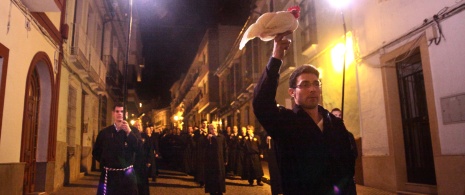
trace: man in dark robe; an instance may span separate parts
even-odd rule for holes
[[[193,127],[191,126],[189,126],[186,133],[183,133],[182,136],[183,142],[185,143],[185,147],[183,155],[184,172],[189,175],[193,175],[195,169],[194,168],[194,151],[193,153],[194,148]]]
[[[239,137],[237,126],[234,126],[232,131],[230,135],[229,134],[228,145],[228,160],[227,171],[231,176],[240,175],[237,170],[237,164],[239,144],[239,140],[238,135]]]
[[[256,180],[258,186],[262,186],[261,179],[264,174],[263,171],[260,160],[260,158],[263,158],[263,154],[261,148],[261,141],[260,137],[254,134],[254,130],[253,126],[249,125],[247,127],[247,134],[249,134],[245,137],[244,144],[245,151],[244,168],[244,176],[248,181],[250,185],[253,185],[254,180]]]
[[[137,176],[137,183],[138,187],[139,195],[146,195],[150,194],[149,187],[149,180],[148,182],[149,174],[149,168],[154,160],[153,149],[152,144],[150,138],[146,132],[141,132],[142,126],[138,120],[131,128],[140,142],[138,150],[136,153],[135,161],[134,165],[134,169]]]
[[[206,159],[205,155],[207,143],[208,142],[207,138],[208,130],[206,129],[207,125],[207,121],[206,120],[202,120],[201,122],[201,126],[198,132],[199,133],[194,136],[195,143],[196,141],[196,168],[195,181],[200,184],[199,185],[200,187],[204,187],[205,181],[205,163]]]
[[[226,187],[225,180],[226,176],[225,165],[227,165],[228,158],[227,145],[225,138],[222,134],[218,134],[217,130],[216,125],[210,124],[208,127],[209,133],[207,137],[208,142],[207,143],[205,157],[210,160],[205,161],[205,192],[208,193],[217,195],[222,194],[226,192]]]
[[[119,103],[116,103],[112,112],[114,124],[107,127],[101,130],[98,135],[92,151],[93,158],[99,162],[101,173],[97,194],[118,195],[137,195],[138,191],[136,181],[136,177],[133,166],[135,153],[138,148],[138,140],[127,122],[123,118],[123,105]]]
[[[281,159],[279,156],[276,156],[280,154],[277,151],[276,144],[275,144],[273,139],[269,136],[267,136],[266,141],[266,154],[265,158],[268,163],[269,172],[270,176],[270,182],[272,195],[275,195],[282,194],[281,175],[279,171],[280,164],[281,163],[277,161]]]
[[[245,142],[247,135],[247,131],[246,127],[242,127],[239,135],[238,138],[239,146],[238,144],[237,152],[236,167],[238,175],[240,176],[242,180],[246,179],[245,168],[244,169],[245,159],[245,152],[246,154],[245,147]]]
[[[154,157],[154,162],[150,168],[151,170],[151,175],[152,181],[156,181],[156,177],[158,176],[159,172],[159,162],[160,164],[159,155],[160,151],[159,147],[160,129],[154,129],[152,125],[150,128],[151,131],[152,129],[152,135],[151,133],[150,139],[152,144]]]

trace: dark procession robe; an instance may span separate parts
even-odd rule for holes
[[[105,177],[106,172],[107,172],[106,194],[111,195],[115,194],[120,195],[137,195],[138,192],[135,173],[133,168],[127,168],[134,164],[134,160],[135,153],[138,149],[138,140],[133,131],[128,135],[122,130],[117,132],[114,125],[110,125],[99,132],[92,152],[93,156],[100,164],[101,175],[100,178],[97,194],[103,194]],[[116,169],[125,169],[123,171],[105,171],[104,167]]]
[[[219,135],[213,137],[207,141],[205,156],[208,160],[205,161],[205,193],[211,193],[226,192],[225,181],[226,176],[225,171],[225,164],[228,160],[227,145],[224,135],[219,134]]]
[[[206,158],[205,154],[207,145],[207,141],[206,134],[199,133],[194,136],[194,139],[196,143],[196,154],[195,159],[196,163],[196,168],[195,181],[199,183],[201,185],[203,185],[205,181],[205,164]]]
[[[261,144],[261,140],[259,136],[254,135],[253,139],[249,136],[246,136],[244,142],[245,153],[244,166],[244,177],[249,180],[253,180],[258,179],[256,180],[261,181],[261,177],[264,175],[260,160],[260,154],[262,154],[260,146]]]

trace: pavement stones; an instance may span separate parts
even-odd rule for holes
[[[193,177],[177,171],[160,170],[160,174],[155,183],[150,180],[150,193],[154,195],[165,195],[163,194],[172,195],[172,194],[179,195],[200,195],[205,194],[204,189],[199,187],[197,183],[194,182]],[[67,185],[50,194],[57,195],[91,195],[96,194],[100,172],[91,172],[82,178]],[[271,195],[271,187],[266,183],[262,186],[257,186],[255,183],[253,186],[249,186],[248,182],[237,177],[226,179],[226,194],[255,195]],[[390,192],[368,187],[357,185],[357,193],[360,195],[394,195],[397,193]]]

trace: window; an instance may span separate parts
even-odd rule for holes
[[[317,43],[316,21],[315,10],[315,5],[314,0],[303,0],[300,5],[301,9],[299,21],[299,28],[303,29],[302,30],[301,33],[301,37],[302,51],[304,51],[312,45]]]

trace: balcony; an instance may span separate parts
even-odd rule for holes
[[[76,72],[83,81],[89,84],[94,91],[101,92],[105,91],[105,78],[107,70],[107,66],[100,60],[100,56],[96,49],[89,44],[87,35],[83,29],[77,25],[75,25],[75,29],[74,46],[71,47],[69,51],[70,67],[74,72]]]
[[[117,96],[122,96],[122,74],[117,67],[116,61],[114,60],[113,56],[109,55],[104,55],[103,60],[105,65],[108,69],[108,71],[105,77],[104,76],[104,80],[106,80],[106,85],[108,89],[111,89],[111,92]]]
[[[78,26],[79,25],[74,24],[75,28],[74,45],[71,46],[69,59],[73,66],[75,67],[70,67],[76,70],[74,71],[87,71],[89,64],[89,48],[88,50],[89,44],[87,44],[87,36],[84,30]]]

